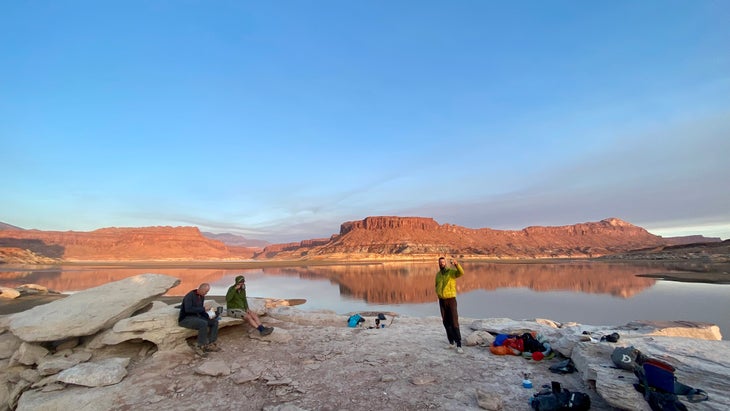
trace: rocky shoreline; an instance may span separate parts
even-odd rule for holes
[[[557,381],[565,388],[590,394],[593,410],[627,409],[648,410],[648,405],[633,388],[634,374],[613,368],[609,355],[616,346],[633,345],[647,355],[663,358],[676,367],[680,382],[708,391],[711,400],[699,403],[686,403],[691,410],[729,410],[730,342],[721,340],[717,327],[709,324],[637,322],[620,327],[601,327],[559,323],[538,319],[526,320],[461,318],[462,332],[467,341],[464,355],[448,350],[440,319],[389,315],[386,329],[347,328],[345,315],[328,312],[304,312],[283,301],[257,299],[250,302],[268,324],[277,328],[273,335],[262,337],[235,318],[224,318],[219,343],[224,349],[205,358],[196,356],[186,343],[195,333],[177,326],[175,307],[180,297],[159,297],[177,281],[169,276],[141,275],[64,297],[51,296],[43,305],[28,306],[45,300],[37,296],[24,300],[25,309],[0,316],[0,409],[35,410],[197,410],[203,408],[285,410],[456,409],[529,409],[528,400],[542,385]],[[496,356],[485,347],[497,333],[515,333],[526,330],[538,332],[546,337],[559,356],[552,360],[535,361],[516,356]],[[562,358],[572,358],[578,371],[562,375],[548,370]],[[600,342],[598,337],[615,332],[622,336],[617,343]],[[529,373],[534,389],[522,388],[523,373]],[[84,330],[71,326],[83,322]],[[115,374],[119,381],[105,380]]]

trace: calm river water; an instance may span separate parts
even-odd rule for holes
[[[547,318],[561,322],[574,322],[596,325],[621,325],[634,320],[682,320],[710,322],[720,326],[724,339],[730,339],[730,285],[664,281],[640,275],[668,272],[660,266],[589,262],[551,263],[478,263],[464,263],[466,274],[457,281],[459,312],[461,316],[475,318],[504,317],[515,319]],[[138,274],[150,272],[174,276],[181,280],[181,284],[167,294],[180,297],[203,281],[212,285],[211,296],[222,296],[233,282],[235,275],[246,275],[248,296],[307,300],[298,308],[306,310],[331,310],[341,314],[360,311],[390,311],[407,316],[439,316],[434,287],[434,275],[438,268],[436,263],[385,263],[245,269],[177,268],[108,266],[104,267],[79,266],[37,267],[0,266],[0,286],[12,287],[33,282],[61,292],[75,292]]]

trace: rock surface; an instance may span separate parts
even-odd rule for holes
[[[17,290],[13,288],[4,287],[0,287],[0,298],[9,299],[14,299],[19,297],[21,293]]]
[[[250,258],[256,248],[228,246],[222,242],[205,237],[197,227],[152,227],[122,228],[110,227],[88,232],[66,231],[65,232],[15,229],[0,230],[0,261],[16,264],[51,263],[62,261],[133,261],[156,260],[202,260],[241,259]]]
[[[493,258],[545,258],[568,257],[594,257],[642,248],[653,247],[669,244],[667,240],[649,233],[644,229],[616,218],[610,218],[600,221],[553,227],[530,227],[517,231],[510,230],[474,229],[448,224],[440,225],[432,218],[378,216],[342,223],[339,235],[334,235],[328,240],[311,240],[306,242],[266,246],[256,257],[268,258],[303,259],[342,259],[347,256],[351,257],[379,259],[397,256],[458,255],[468,258],[488,257]]]
[[[592,410],[649,410],[648,406],[632,385],[637,379],[629,372],[613,368],[609,355],[616,346],[632,345],[651,357],[659,357],[676,366],[678,381],[708,391],[711,400],[689,405],[691,410],[729,410],[730,342],[713,340],[712,327],[683,323],[661,324],[637,323],[615,328],[558,323],[548,320],[476,319],[460,318],[465,345],[463,355],[448,347],[440,318],[403,317],[387,313],[386,328],[372,329],[376,313],[362,313],[366,318],[365,328],[347,328],[347,316],[331,312],[308,312],[285,306],[274,307],[264,300],[251,300],[266,325],[276,327],[275,332],[265,338],[239,320],[220,330],[218,343],[222,350],[201,358],[184,345],[195,337],[177,333],[178,344],[155,334],[176,332],[168,320],[177,314],[170,306],[157,302],[148,310],[120,320],[95,334],[43,345],[4,337],[7,352],[17,346],[10,359],[0,359],[0,410],[155,410],[242,409],[286,410],[391,409],[405,410],[528,409],[528,399],[543,386],[556,381],[569,390],[587,393],[592,399]],[[557,358],[536,361],[517,356],[497,356],[480,344],[488,345],[496,333],[519,333],[529,330],[543,334],[559,354]],[[560,375],[548,370],[564,356],[572,358],[576,366],[576,373]],[[622,338],[616,343],[600,342],[600,336],[618,332]],[[8,322],[0,317],[0,329],[8,335],[14,314]],[[529,373],[534,389],[522,388],[525,373]],[[100,341],[118,332],[118,337]]]
[[[144,274],[81,291],[66,298],[55,301],[12,316],[9,328],[12,333],[25,341],[33,342],[63,340],[71,337],[92,335],[98,331],[110,327],[120,320],[129,317],[136,311],[146,306],[153,298],[161,295],[179,283],[179,280],[173,277],[156,274]]]

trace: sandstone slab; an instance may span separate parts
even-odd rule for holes
[[[92,335],[101,330],[109,328],[121,319],[126,318],[149,303],[154,297],[159,296],[178,284],[179,280],[170,276],[155,274],[142,274],[75,293],[65,298],[12,315],[9,326],[11,332],[25,341],[34,342],[63,340],[72,337]]]
[[[20,292],[15,289],[6,287],[0,287],[0,298],[9,299],[14,299],[19,297],[20,296]]]
[[[127,374],[126,366],[129,364],[130,358],[117,358],[106,359],[96,362],[89,362],[80,364],[59,373],[57,379],[63,383],[79,385],[90,387],[98,387],[116,384],[122,380]]]
[[[152,342],[156,345],[159,352],[189,350],[186,339],[197,335],[197,331],[179,326],[178,321],[179,309],[172,305],[157,304],[153,310],[128,318],[119,321],[111,328],[101,333],[88,343],[88,347],[94,349],[107,345],[115,345],[125,341],[141,339]],[[230,317],[220,317],[219,328],[242,324],[243,320]]]
[[[10,358],[13,354],[19,347],[23,341],[18,338],[10,333],[2,333],[0,336],[0,359]]]

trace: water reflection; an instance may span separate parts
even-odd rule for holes
[[[570,291],[594,294],[606,294],[623,298],[628,298],[654,285],[657,280],[636,275],[657,272],[656,268],[629,265],[580,262],[582,263],[536,264],[464,263],[465,275],[456,282],[459,293],[475,290],[495,290],[501,288],[528,288],[535,291]],[[312,267],[293,267],[264,269],[264,273],[272,275],[282,274],[295,275],[304,279],[328,279],[337,283],[342,294],[376,304],[422,303],[436,300],[434,277],[438,267],[432,263],[385,263],[379,264]]]
[[[182,295],[202,282],[219,283],[237,273],[262,272],[267,275],[294,276],[303,279],[326,279],[338,285],[342,295],[376,304],[422,303],[436,300],[433,281],[437,267],[436,263],[388,263],[345,265],[289,267],[238,270],[197,268],[151,268],[62,266],[0,272],[0,284],[7,287],[16,287],[22,284],[35,283],[60,292],[72,292],[86,289],[139,274],[152,272],[172,276],[181,279],[181,284],[167,293],[173,296]],[[518,264],[514,263],[464,263],[466,275],[457,282],[459,293],[477,290],[495,290],[503,288],[526,288],[536,291],[569,291],[593,294],[604,294],[624,298],[632,297],[655,284],[655,279],[640,277],[636,275],[656,272],[658,268],[621,264],[579,262],[571,263]]]
[[[585,293],[606,294],[625,298],[630,297],[653,285],[656,279],[636,277],[640,274],[656,272],[656,268],[618,264],[587,263],[557,264],[520,264],[464,263],[467,274],[458,281],[459,292],[464,292],[478,289],[493,290],[500,288],[527,288],[537,291],[566,290]],[[302,279],[327,279],[338,284],[342,294],[374,303],[417,303],[435,300],[433,281],[437,268],[436,264],[416,263],[380,263],[372,264],[275,268],[264,268],[263,272],[268,275],[295,276]],[[182,295],[202,282],[214,283],[234,273],[257,272],[261,269],[232,270],[228,269],[169,268],[73,267],[65,266],[16,271],[0,272],[0,284],[7,287],[15,287],[22,284],[35,283],[60,292],[72,292],[86,289],[139,274],[152,272],[176,277],[181,280],[181,285],[171,290],[167,295]]]

